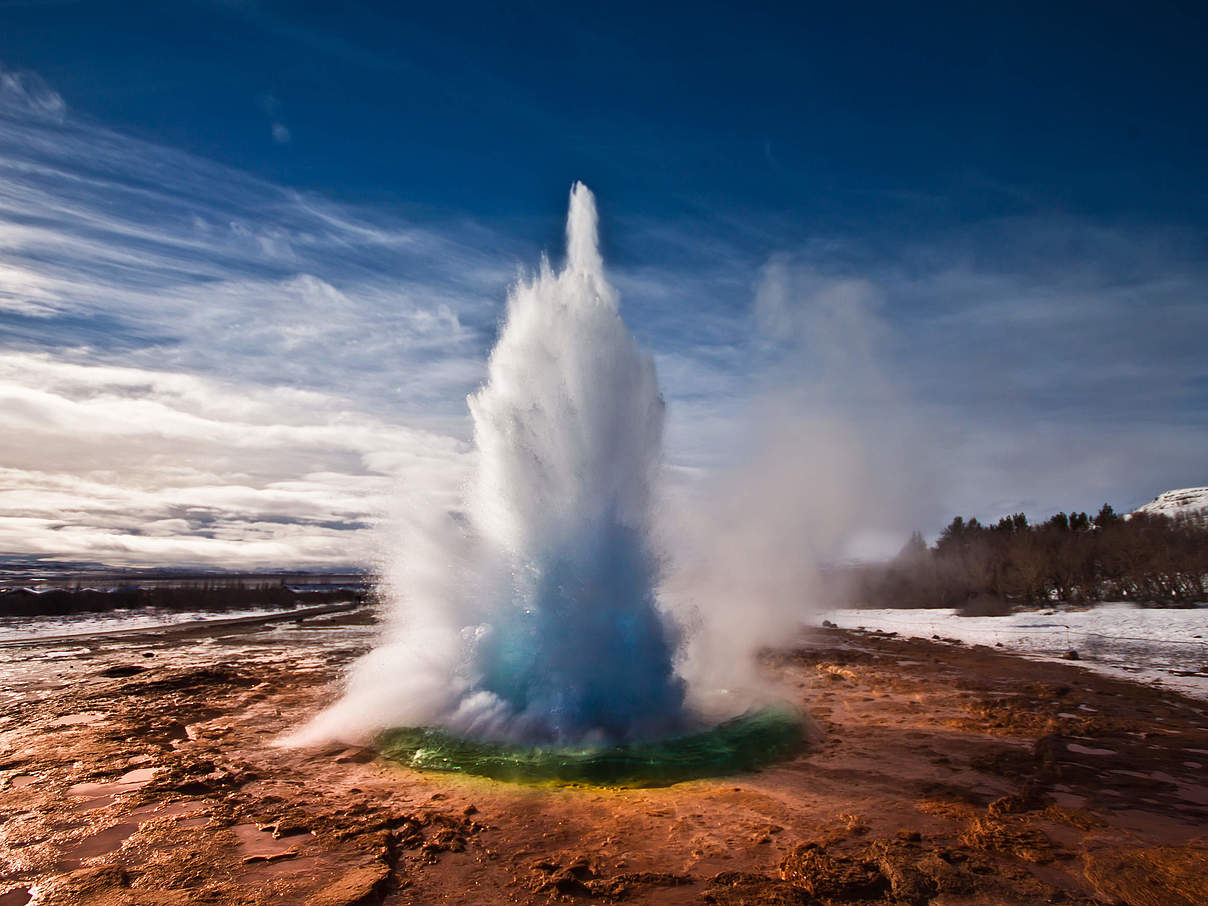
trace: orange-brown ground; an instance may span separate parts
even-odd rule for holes
[[[994,650],[822,630],[766,665],[795,693],[816,724],[814,743],[796,759],[753,774],[639,790],[515,786],[478,779],[411,772],[358,749],[284,750],[271,743],[335,695],[339,671],[366,642],[346,628],[355,615],[306,631],[248,627],[211,639],[187,633],[69,646],[29,646],[5,661],[0,718],[0,906],[34,904],[379,904],[593,902],[755,904],[929,904],[1099,903],[1208,904],[1208,734],[1205,705],[1176,695],[1091,674],[1073,665],[1033,663]]]

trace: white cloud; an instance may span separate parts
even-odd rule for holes
[[[182,563],[233,566],[366,562],[376,543],[369,527],[387,514],[403,486],[413,484],[452,497],[466,467],[466,445],[440,434],[388,423],[368,414],[347,410],[345,400],[310,391],[224,384],[208,377],[122,367],[65,363],[46,354],[0,353],[0,408],[6,415],[0,450],[0,552],[124,563]]]
[[[0,108],[13,107],[24,113],[43,117],[60,123],[66,115],[66,104],[62,96],[50,88],[44,80],[35,73],[7,71],[0,66]]]

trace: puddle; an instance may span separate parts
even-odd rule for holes
[[[113,788],[113,782],[98,782],[94,781],[74,784],[68,790],[68,794],[72,796],[81,798],[96,797],[104,795]]]
[[[140,786],[144,785],[151,780],[158,771],[158,768],[151,767],[149,768],[139,768],[129,771],[121,776],[117,782],[118,784],[132,786],[136,785]]]
[[[134,822],[122,822],[99,832],[87,838],[81,843],[72,849],[68,855],[68,859],[81,860],[107,854],[119,848],[138,828],[138,824]]]
[[[166,804],[158,803],[143,806],[132,811],[130,817],[137,820],[141,823],[162,818],[192,818],[205,809],[204,804],[194,801],[183,801]],[[201,824],[208,822],[208,817],[202,817]],[[180,823],[184,826],[198,826],[196,825]]]
[[[295,851],[292,840],[274,838],[270,832],[261,830],[254,824],[234,825],[231,829],[238,840],[238,847],[240,858],[245,860],[272,861],[285,858]]]
[[[0,894],[0,906],[25,906],[31,899],[31,894],[28,888],[23,887],[19,887]]]
[[[277,861],[255,861],[242,867],[240,877],[244,882],[254,886],[269,885],[274,882],[313,878],[327,872],[339,870],[339,865],[316,856],[302,856],[295,858],[288,858]]]
[[[20,774],[10,778],[9,787],[12,789],[21,789],[35,783],[40,779],[37,775],[25,774]],[[0,900],[0,906],[3,906],[3,902]]]
[[[50,728],[75,726],[95,722],[104,717],[104,712],[96,711],[87,711],[68,715],[48,721],[46,726]]]
[[[61,862],[66,867],[78,867],[80,861],[114,852],[146,822],[162,818],[184,818],[179,824],[186,827],[200,827],[209,822],[208,816],[194,817],[205,808],[202,803],[191,801],[182,801],[173,803],[146,805],[132,811],[126,820],[91,835],[69,851]],[[136,788],[149,779],[147,773],[152,768],[123,775],[123,781],[131,774],[138,775],[125,783],[119,781],[108,784],[81,784],[76,787],[117,787],[124,791]],[[115,795],[107,795],[89,801],[78,807],[75,811],[89,811],[110,803],[115,799]]]
[[[112,795],[105,795],[92,798],[72,808],[71,812],[86,812],[102,808],[111,804],[116,797]],[[83,794],[86,796],[90,794]]]
[[[141,768],[129,771],[112,781],[96,781],[77,783],[68,788],[68,794],[73,797],[90,800],[76,806],[73,811],[88,811],[101,808],[113,802],[117,796],[140,789],[148,783],[158,771],[158,768]]]

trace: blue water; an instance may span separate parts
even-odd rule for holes
[[[672,673],[673,639],[654,602],[654,563],[641,534],[628,527],[615,524],[594,528],[588,542],[578,541],[545,560],[531,590],[511,589],[520,603],[508,602],[499,610],[502,616],[480,652],[482,675],[480,687],[507,703],[515,713],[539,717],[540,735],[557,740],[578,739],[594,733],[615,740],[638,738],[682,725],[683,683]]]

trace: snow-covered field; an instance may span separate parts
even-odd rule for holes
[[[117,610],[95,613],[86,613],[51,616],[12,616],[0,617],[0,643],[62,635],[86,635],[101,632],[132,629],[150,629],[201,620],[224,619],[274,614],[290,608],[258,608],[224,611],[182,611],[154,608],[142,608],[135,610]]]
[[[1110,603],[1086,610],[1057,610],[1021,612],[999,617],[960,617],[952,609],[918,609],[838,610],[818,615],[815,621],[829,620],[841,628],[892,631],[907,637],[960,639],[963,643],[996,646],[1029,657],[1058,660],[1068,649],[1078,651],[1081,665],[1100,672],[1156,684],[1202,698],[1208,698],[1208,608],[1178,609],[1139,608],[1126,603]]]

